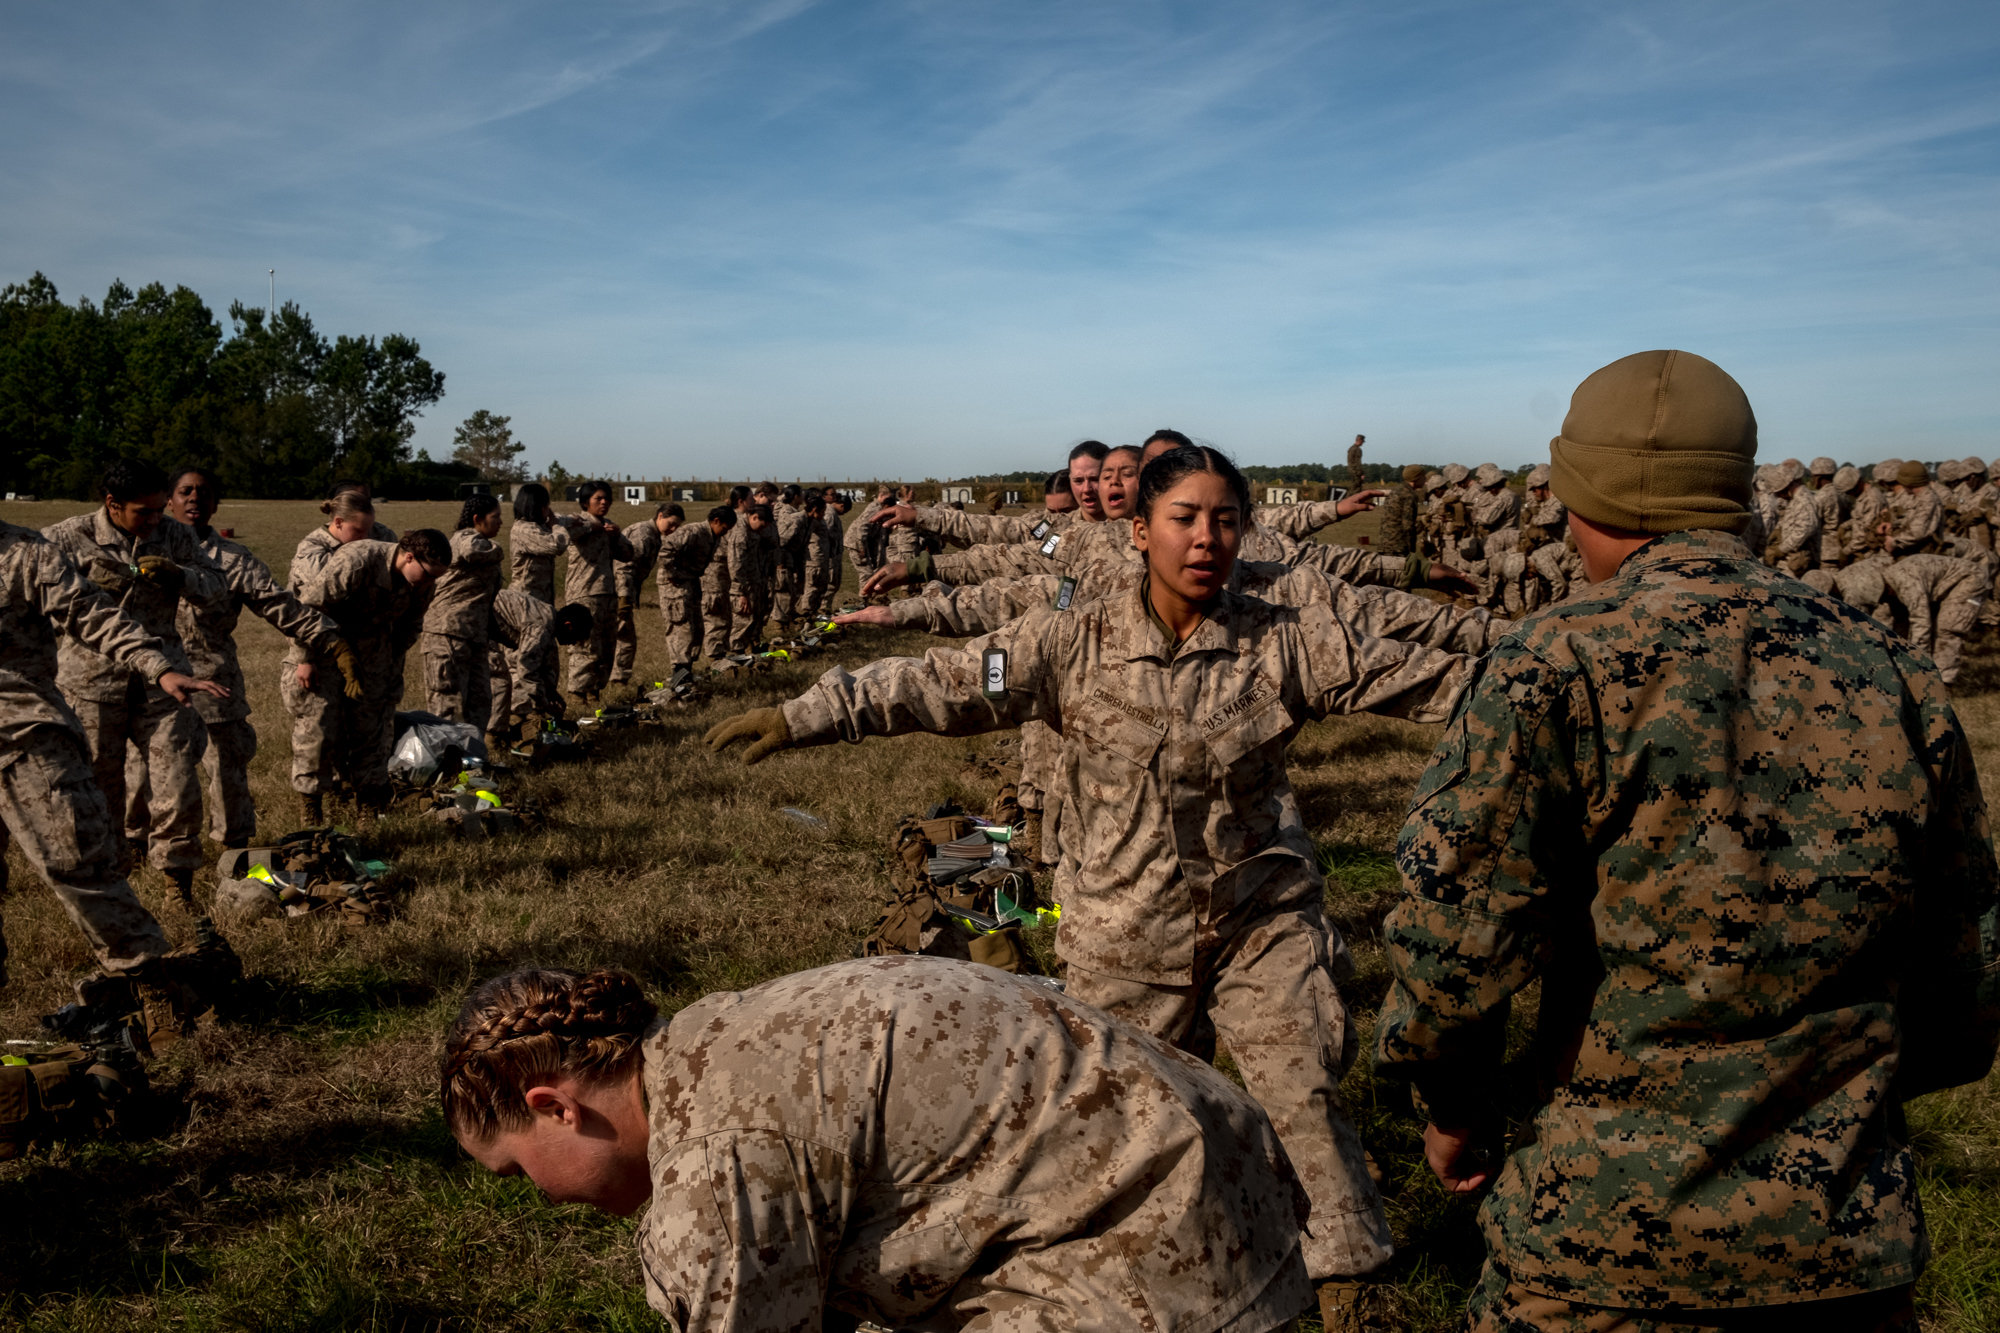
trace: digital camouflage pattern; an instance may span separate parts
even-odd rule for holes
[[[300,726],[295,726],[293,785],[301,793],[324,792],[336,774],[358,788],[387,784],[387,764],[394,733],[394,711],[403,693],[405,656],[421,634],[429,593],[416,590],[396,569],[397,547],[390,543],[363,539],[338,548],[299,596],[333,623],[352,650],[364,697],[358,700],[346,698],[340,673],[329,663],[322,664],[310,689],[301,688],[288,670],[280,680],[296,720],[314,720],[310,746],[298,745]],[[318,707],[309,711],[293,704],[309,696]]]
[[[702,594],[704,579],[719,542],[706,521],[685,523],[663,539],[658,557],[657,592],[670,666],[691,665],[703,642]]]
[[[553,606],[555,598],[555,557],[569,546],[569,531],[558,523],[546,528],[534,522],[518,519],[510,525],[507,542],[510,565],[510,584]]]
[[[986,967],[917,956],[845,962],[697,1001],[649,1034],[643,1050],[654,1196],[637,1235],[649,1302],[680,1333],[777,1333],[870,1321],[889,1328],[1260,1333],[1283,1325],[1312,1299],[1297,1248],[1303,1205],[1269,1125],[1258,1108],[1212,1069],[1045,987]]]
[[[1912,1282],[1927,1253],[1912,1156],[1899,1131],[1899,1100],[1985,1075],[2000,1037],[2000,891],[1972,754],[1934,671],[1875,623],[1757,562],[1735,536],[1696,530],[1660,537],[1631,555],[1614,578],[1524,622],[1491,652],[1421,781],[1397,851],[1406,894],[1384,927],[1394,982],[1377,1027],[1377,1069],[1411,1078],[1435,1123],[1478,1125],[1498,1078],[1500,1026],[1511,997],[1541,979],[1538,1077],[1548,1097],[1480,1212],[1492,1261],[1529,1290],[1597,1305],[1724,1307],[1813,1300]]]
[[[1817,566],[1821,534],[1821,516],[1816,494],[1802,487],[1784,502],[1776,527],[1768,536],[1767,561],[1796,577]]]
[[[142,542],[114,525],[101,505],[95,510],[50,524],[42,534],[65,554],[87,578],[128,569],[149,557],[164,557],[180,567],[180,580],[164,582],[127,574],[120,585],[104,593],[162,644],[162,650],[181,672],[191,672],[177,620],[183,600],[203,606],[222,600],[226,592],[221,572],[207,557],[191,528],[164,516],[153,535]],[[58,645],[57,685],[66,698],[121,702],[136,676],[129,667],[88,647],[83,641],[64,638]],[[152,688],[151,680],[139,680],[143,688]]]
[[[121,970],[168,951],[157,921],[140,904],[119,872],[120,846],[110,810],[96,782],[78,720],[56,688],[58,641],[73,639],[151,683],[176,667],[159,640],[90,584],[62,551],[35,531],[0,521],[0,840],[10,839],[56,894],[104,967]],[[0,897],[4,897],[5,846],[0,844]]]
[[[1397,483],[1376,509],[1379,519],[1377,546],[1382,553],[1394,556],[1411,554],[1417,551],[1417,530],[1421,497],[1416,489],[1405,483]]]
[[[227,700],[200,693],[193,696],[192,707],[209,726],[249,717],[250,709],[234,637],[243,611],[252,612],[290,640],[309,649],[327,647],[336,631],[317,613],[300,602],[294,593],[278,586],[268,567],[241,543],[222,537],[212,526],[196,532],[202,551],[220,572],[224,587],[223,595],[206,604],[183,599],[176,621],[195,677],[224,685],[231,693]]]
[[[1143,584],[1063,611],[1043,607],[958,650],[935,649],[921,659],[883,659],[851,673],[837,667],[783,710],[792,740],[803,745],[917,731],[963,736],[1041,720],[1062,734],[1060,752],[1045,794],[1044,856],[1058,863],[1054,896],[1064,905],[1056,951],[1074,970],[1147,986],[1196,988],[1198,1003],[1216,1005],[1247,955],[1233,945],[1275,917],[1295,916],[1326,940],[1322,963],[1342,948],[1320,914],[1324,884],[1285,769],[1285,748],[1305,721],[1335,712],[1373,711],[1422,721],[1442,719],[1471,670],[1467,657],[1364,637],[1323,606],[1284,608],[1227,592],[1186,642],[1174,646],[1152,618]],[[1337,1064],[1244,1063],[1253,1096],[1285,1125],[1319,1124],[1318,1132],[1286,1141],[1313,1198],[1306,1260],[1315,1277],[1366,1271],[1387,1253],[1378,1200],[1364,1224],[1351,1210],[1373,1190],[1330,1150],[1343,1136]]]
[[[1964,636],[1972,630],[1988,593],[1990,581],[1983,563],[1936,553],[1905,554],[1880,568],[1883,585],[1905,609],[1909,625],[1908,642],[1919,651],[1932,657],[1946,685],[1957,680]]]
[[[635,552],[622,531],[607,520],[600,520],[586,513],[559,515],[556,520],[568,533],[568,554],[565,564],[565,601],[580,601],[591,598],[616,596],[615,569],[617,560],[633,560]]]
[[[558,682],[558,646],[554,632],[555,612],[549,604],[519,588],[505,588],[496,595],[488,646],[490,713],[484,729],[498,734],[507,728],[510,714],[536,712],[551,716],[562,716],[564,709]]]
[[[1305,501],[1287,504],[1254,504],[1250,512],[1250,529],[1261,528],[1295,542],[1304,542],[1321,529],[1342,521],[1337,500]]]
[[[706,656],[713,661],[727,655],[734,611],[730,591],[733,581],[729,535],[745,523],[739,510],[736,524],[718,539],[700,578],[703,629],[700,637]]]
[[[821,518],[815,526],[808,552],[806,602],[802,613],[810,621],[830,615],[842,581],[842,562],[844,550],[843,520],[829,496]]]
[[[493,600],[502,585],[502,562],[506,554],[501,547],[471,528],[462,528],[450,534],[451,563],[435,582],[424,616],[423,633],[482,644],[486,642]]]
[[[1944,507],[1938,491],[1928,485],[1911,490],[1893,492],[1887,498],[1886,520],[1890,525],[1889,539],[1891,552],[1900,557],[1907,553],[1924,553],[1935,549],[1942,527]]]

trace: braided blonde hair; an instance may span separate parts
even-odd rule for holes
[[[473,990],[448,1032],[439,1087],[446,1125],[461,1139],[484,1143],[500,1132],[526,1129],[532,1120],[523,1096],[528,1089],[566,1078],[589,1084],[615,1083],[638,1063],[641,1041],[658,1012],[631,974],[606,968],[581,975],[567,971],[528,969],[491,979]]]

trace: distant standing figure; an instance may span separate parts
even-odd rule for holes
[[[1357,491],[1365,487],[1365,480],[1363,470],[1363,448],[1366,436],[1357,433],[1347,452],[1347,464],[1351,479],[1351,485]]]
[[[421,649],[429,711],[442,717],[484,728],[491,703],[487,654],[493,602],[500,588],[503,551],[492,539],[498,535],[502,517],[497,500],[486,494],[468,496],[449,541],[452,561],[438,581],[424,616]]]
[[[548,490],[538,483],[528,483],[517,489],[513,502],[515,520],[508,533],[511,584],[554,606],[555,556],[569,546],[569,535],[566,528],[556,521]]]
[[[612,489],[607,482],[593,481],[578,488],[579,514],[564,516],[562,521],[569,531],[570,551],[566,568],[566,601],[585,605],[592,615],[591,637],[570,650],[567,688],[585,708],[597,707],[614,661],[617,612],[614,569],[616,560],[633,560],[635,553],[620,528],[606,517],[612,498]]]

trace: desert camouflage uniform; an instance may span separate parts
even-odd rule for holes
[[[454,721],[483,727],[492,706],[489,678],[488,640],[493,600],[501,588],[503,549],[470,527],[451,533],[452,564],[435,582],[424,617],[420,649],[430,712]]]
[[[1390,1255],[1390,1236],[1356,1136],[1340,1101],[1339,1079],[1353,1052],[1334,978],[1352,967],[1344,945],[1322,916],[1323,882],[1285,770],[1285,746],[1306,720],[1341,711],[1372,711],[1431,721],[1443,716],[1471,671],[1470,658],[1366,638],[1345,627],[1328,607],[1282,608],[1227,592],[1187,641],[1175,646],[1151,615],[1143,587],[1066,610],[1040,609],[960,649],[935,649],[921,659],[883,659],[852,673],[836,668],[782,709],[793,740],[805,745],[922,730],[951,735],[981,734],[1039,717],[1063,733],[1061,769],[1049,798],[1064,811],[1057,895],[1064,907],[1056,950],[1068,965],[1068,993],[1178,1043],[1187,1041],[1204,1010],[1269,1114],[1314,1204],[1304,1255],[1314,1277],[1371,1271]]]
[[[1832,483],[1810,492],[1820,515],[1820,539],[1819,564],[1825,568],[1837,568],[1846,559],[1841,530],[1852,504],[1848,495]]]
[[[279,684],[281,701],[292,721],[291,754],[291,783],[294,790],[303,794],[322,793],[336,776],[350,777],[337,772],[335,757],[327,752],[338,723],[335,700],[341,694],[344,683],[332,658],[319,646],[308,646],[294,638],[282,660]],[[309,532],[297,546],[287,574],[286,590],[296,599],[317,580],[329,559],[343,546],[324,525]],[[309,662],[315,670],[312,687],[298,685],[296,667]]]
[[[555,521],[547,528],[529,521],[516,519],[510,526],[507,541],[510,563],[510,584],[551,605],[555,603],[555,557],[570,547],[570,533],[562,521]]]
[[[1887,520],[1891,525],[1890,537],[1894,559],[1901,559],[1913,554],[1933,552],[1939,548],[1944,508],[1937,491],[1930,485],[1912,490],[1892,493],[1887,498]]]
[[[664,627],[668,661],[670,667],[691,666],[702,646],[703,628],[701,601],[705,577],[720,543],[705,520],[685,523],[663,539],[658,556],[657,594]]]
[[[332,626],[290,592],[278,587],[268,567],[242,544],[222,537],[212,526],[196,530],[204,553],[221,571],[226,587],[225,597],[205,608],[184,600],[177,617],[195,677],[216,682],[230,689],[228,700],[195,693],[190,705],[206,728],[208,744],[201,761],[207,781],[209,835],[222,846],[243,847],[255,836],[256,814],[247,770],[257,751],[258,737],[250,722],[250,706],[234,638],[242,612],[247,608],[306,651],[330,649],[338,636]],[[144,752],[128,747],[126,828],[129,836],[149,823],[151,783]]]
[[[831,614],[842,580],[843,528],[841,516],[829,502],[813,528],[808,550],[806,599],[803,614],[808,622],[818,622]]]
[[[128,743],[146,752],[153,793],[148,860],[161,871],[189,871],[202,866],[200,764],[208,740],[199,715],[176,704],[149,678],[67,637],[58,646],[56,683],[79,720],[91,752],[93,772],[110,811],[121,816],[126,806],[126,756]],[[53,523],[43,533],[89,578],[97,570],[127,569],[147,557],[166,557],[181,568],[180,587],[170,587],[136,575],[110,597],[160,643],[177,670],[191,672],[177,622],[183,602],[209,608],[228,595],[221,572],[203,552],[192,529],[164,516],[152,537],[140,542],[114,525],[101,505],[97,510]]]
[[[1886,520],[1890,490],[1880,483],[1871,481],[1858,493],[1850,510],[1849,519],[1845,527],[1844,555],[1846,560],[1852,561],[1881,550],[1882,544],[1878,529],[1880,524]]]
[[[2000,892],[1972,755],[1933,672],[1877,625],[1759,564],[1735,536],[1686,531],[1641,546],[1603,587],[1526,621],[1488,657],[1419,785],[1397,852],[1406,894],[1384,928],[1394,982],[1377,1027],[1377,1069],[1412,1079],[1434,1124],[1475,1128],[1492,1112],[1510,998],[1540,977],[1540,1030],[1529,1070],[1546,1100],[1481,1209],[1492,1270],[1522,1289],[1595,1307],[1712,1309],[1787,1304],[1898,1286],[1915,1280],[1926,1253],[1912,1157],[1899,1129],[1898,1100],[1985,1074],[2000,1030],[1993,976],[2000,961]],[[1475,1309],[1474,1327],[1584,1327],[1583,1318],[1517,1325]]]
[[[814,523],[804,509],[781,500],[772,505],[777,537],[774,553],[772,613],[781,631],[788,634],[800,610],[806,589],[805,566]]]
[[[1929,552],[1902,556],[1883,567],[1880,574],[1888,591],[1903,608],[1909,623],[1908,642],[1933,659],[1945,684],[1957,681],[1963,636],[1972,631],[1991,584],[1983,562]]]
[[[1050,532],[1063,531],[1078,521],[1079,510],[1071,510],[1056,514],[1042,513],[1019,515],[969,513],[943,505],[916,507],[916,524],[921,531],[934,534],[953,544],[965,546],[993,543],[1040,543]]]
[[[1286,504],[1252,504],[1249,528],[1265,530],[1283,537],[1292,542],[1305,542],[1321,529],[1342,521],[1338,509],[1339,500],[1305,501]]]
[[[628,559],[621,558],[614,564],[614,587],[617,609],[614,655],[610,675],[611,683],[624,683],[632,678],[637,652],[636,608],[645,583],[654,571],[663,539],[653,517],[626,526],[622,533],[634,554]]]
[[[709,995],[654,1028],[642,1046],[653,1195],[637,1236],[649,1303],[680,1333],[785,1333],[872,1321],[887,1328],[1259,1333],[1282,1326],[1311,1299],[1296,1240],[1305,1207],[1268,1123],[1251,1101],[1204,1064],[1035,983],[964,962],[899,956],[847,962],[781,978],[746,992]]]
[[[734,609],[730,595],[732,581],[729,534],[746,522],[741,511],[737,511],[737,524],[717,540],[710,559],[702,574],[700,582],[703,629],[699,637],[706,657],[712,661],[723,658],[728,652]]]
[[[606,685],[614,654],[617,623],[617,600],[614,583],[614,563],[620,559],[632,560],[634,551],[621,530],[603,525],[588,514],[564,515],[561,520],[569,530],[569,551],[565,573],[565,603],[581,604],[592,614],[591,636],[569,648],[567,689],[580,696],[597,695]]]
[[[11,838],[29,864],[51,888],[105,969],[127,970],[170,950],[158,923],[140,903],[120,872],[121,848],[108,804],[94,777],[90,753],[76,717],[57,688],[59,647],[76,643],[152,682],[186,664],[167,654],[164,644],[88,582],[60,549],[35,531],[0,521],[0,769],[0,901],[6,897],[6,844]],[[6,945],[0,934],[0,974],[4,974]]]
[[[1815,494],[1802,486],[1783,505],[1776,527],[1770,532],[1764,552],[1765,562],[1798,578],[1817,566],[1821,534],[1821,513]]]
[[[500,735],[518,723],[520,717],[532,711],[559,718],[565,711],[558,680],[559,660],[554,630],[555,611],[548,602],[512,587],[499,590],[492,605],[488,647],[490,711],[484,730]]]
[[[727,646],[730,651],[740,653],[757,651],[761,642],[762,630],[770,609],[769,594],[773,575],[772,563],[776,550],[774,529],[768,524],[764,533],[753,533],[748,518],[739,513],[739,522],[722,537],[720,545],[727,558],[732,621],[727,633]],[[740,609],[741,604],[747,604],[747,612]]]
[[[302,775],[295,755],[294,787],[301,792],[324,792],[336,772],[359,791],[379,788],[388,782],[387,766],[394,734],[394,712],[402,692],[405,655],[420,635],[429,594],[413,588],[395,567],[398,548],[387,542],[357,541],[340,547],[300,595],[300,600],[330,620],[351,647],[364,694],[360,700],[347,699],[338,670],[330,667],[317,672],[314,689],[324,702],[322,739],[315,753],[322,767]]]
[[[848,558],[855,568],[858,586],[868,580],[883,563],[886,544],[886,534],[873,520],[881,511],[883,506],[878,498],[869,502],[846,528],[843,540]],[[880,604],[885,600],[879,597],[868,599],[871,603]]]
[[[1406,483],[1400,482],[1393,486],[1378,508],[1379,524],[1377,547],[1381,553],[1391,555],[1408,555],[1418,552],[1417,535],[1421,498],[1416,489]]]

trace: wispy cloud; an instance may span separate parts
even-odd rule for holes
[[[1988,446],[2000,246],[1990,223],[2000,199],[2000,17],[1987,7],[1680,3],[1639,13],[1593,5],[970,6],[935,0],[713,2],[556,9],[522,5],[241,9],[14,10],[0,18],[0,168],[17,186],[0,221],[0,261],[15,278],[43,268],[73,296],[120,277],[188,282],[218,307],[260,295],[266,267],[328,327],[413,332],[450,376],[451,396],[419,439],[442,449],[451,421],[481,405],[510,413],[541,455],[612,471],[683,471],[721,455],[759,472],[888,471],[916,450],[938,471],[1033,464],[1076,436],[1128,437],[1171,419],[1259,458],[1283,462],[1363,429],[1388,452],[1532,455],[1570,386],[1598,363],[1642,345],[1696,345],[1752,385],[1765,426],[1860,456],[1891,428],[1938,440],[1940,454]]]

